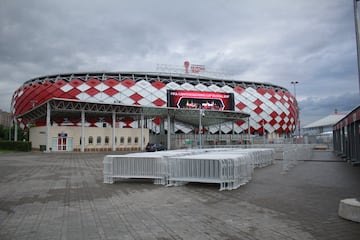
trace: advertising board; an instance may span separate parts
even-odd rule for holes
[[[168,90],[167,95],[167,99],[168,107],[183,108],[195,109],[218,110],[222,111],[223,110],[229,110],[234,111],[234,97],[233,93],[219,92],[202,92],[198,91],[178,90]]]

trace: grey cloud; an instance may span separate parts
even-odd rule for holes
[[[111,70],[136,70],[155,71],[157,62],[181,66],[185,59],[198,64],[204,64],[210,69],[225,71],[237,79],[269,82],[280,85],[292,90],[291,81],[296,80],[301,83],[297,86],[299,99],[318,99],[307,103],[320,106],[327,95],[342,101],[337,96],[353,94],[358,90],[352,2],[340,0],[329,0],[288,2],[280,0],[263,1],[243,0],[214,1],[200,0],[168,1],[164,0],[144,1],[131,0],[81,1],[64,0],[60,1],[35,1],[5,0],[0,2],[0,69],[2,77],[0,108],[6,109],[9,104],[8,91],[13,91],[25,81],[34,77],[61,72]]]

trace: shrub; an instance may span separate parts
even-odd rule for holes
[[[32,147],[32,146],[31,142],[23,141],[16,141],[18,142],[10,141],[0,141],[0,149],[4,150],[8,150],[19,151],[27,152],[31,151]]]

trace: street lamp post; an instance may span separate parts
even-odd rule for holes
[[[359,24],[358,4],[358,2],[360,0],[353,0],[354,6],[354,12],[355,28],[356,40],[357,56],[358,74],[359,88],[359,92],[360,90],[360,47]]]
[[[300,140],[300,118],[299,107],[297,104],[297,109],[298,109],[297,113],[298,117],[296,124],[296,125],[298,129],[298,137]],[[293,84],[294,92],[294,96],[297,103],[296,88],[296,84],[300,83],[297,81],[291,81],[292,86]]]

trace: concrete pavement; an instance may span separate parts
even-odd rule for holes
[[[156,240],[179,239],[299,239],[358,239],[360,235],[360,224],[345,220],[337,216],[338,204],[341,199],[352,197],[360,197],[360,168],[350,166],[327,151],[317,151],[311,161],[301,162],[287,173],[282,173],[281,160],[269,167],[255,170],[254,177],[250,183],[236,190],[219,192],[216,184],[190,184],[178,187],[166,187],[144,180],[126,180],[111,185],[102,183],[102,161],[105,153],[30,153],[0,154],[0,239],[152,239]]]

